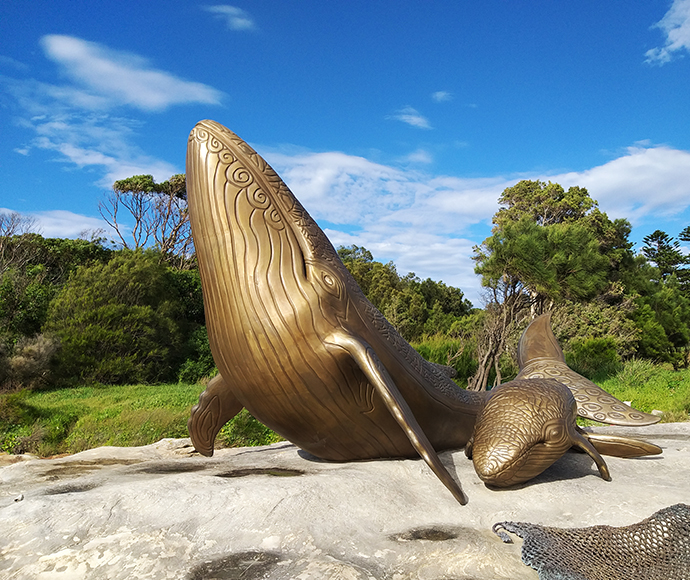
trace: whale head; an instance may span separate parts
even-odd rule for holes
[[[471,452],[476,472],[486,484],[496,487],[504,487],[522,483],[537,476],[559,459],[571,446],[579,447],[595,460],[604,479],[610,479],[605,463],[597,451],[580,433],[575,422],[577,407],[574,397],[566,386],[553,379],[513,380],[494,389],[476,424]]]
[[[188,203],[195,248],[200,268],[208,319],[227,321],[228,317],[244,324],[264,318],[290,321],[290,312],[319,303],[323,319],[332,326],[346,313],[348,289],[357,291],[356,284],[340,260],[329,240],[277,174],[246,142],[218,122],[203,120],[196,125],[189,136],[187,154],[187,181]]]

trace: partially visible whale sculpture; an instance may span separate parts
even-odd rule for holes
[[[437,366],[425,361],[366,299],[326,237],[278,175],[247,143],[215,121],[200,121],[189,135],[187,158],[187,194],[193,237],[201,275],[209,342],[219,373],[209,384],[190,414],[189,429],[193,444],[200,453],[211,456],[216,435],[223,425],[244,407],[261,422],[306,451],[322,459],[339,461],[421,456],[461,504],[468,501],[459,484],[440,461],[436,451],[467,446],[479,476],[492,485],[512,485],[542,472],[572,446],[580,447],[595,460],[604,479],[610,477],[596,444],[575,426],[576,403],[570,391],[552,377],[516,380],[484,394],[461,389]],[[624,441],[606,448],[615,452],[626,445]]]

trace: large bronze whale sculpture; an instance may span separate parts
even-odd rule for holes
[[[211,381],[190,414],[189,429],[194,446],[202,454],[211,455],[217,432],[244,407],[264,424],[309,453],[323,459],[339,461],[421,456],[461,504],[467,500],[460,486],[437,457],[437,451],[470,445],[476,470],[485,481],[498,486],[521,482],[543,471],[573,445],[592,455],[604,477],[609,478],[605,463],[589,439],[575,425],[576,402],[569,390],[553,379],[516,380],[484,394],[460,389],[438,366],[427,362],[410,346],[364,296],[325,235],[270,166],[245,141],[218,123],[202,120],[190,133],[187,156],[187,193],[192,232],[201,275],[209,340],[219,374]],[[504,400],[513,409],[520,407],[525,411],[505,434],[525,441],[524,446],[501,448]]]

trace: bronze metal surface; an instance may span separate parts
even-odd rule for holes
[[[191,225],[201,275],[209,342],[220,375],[212,380],[193,409],[188,425],[194,446],[201,454],[212,455],[214,439],[222,426],[244,407],[264,424],[308,452],[323,459],[340,461],[420,455],[460,503],[467,501],[458,483],[438,459],[437,450],[461,448],[471,440],[477,420],[489,401],[491,405],[483,430],[475,435],[474,466],[481,465],[490,443],[500,440],[501,406],[512,406],[516,395],[497,396],[510,391],[510,382],[489,394],[467,391],[457,386],[438,366],[427,362],[411,347],[365,297],[322,231],[271,167],[246,143],[218,122],[201,121],[190,133],[187,156],[187,189]],[[528,380],[519,383],[520,392],[529,393],[532,386],[540,385],[550,395],[539,400],[519,423],[518,429],[543,432],[544,419],[532,419],[550,406],[573,441],[562,442],[560,455],[573,443],[586,448],[586,441],[575,429],[570,392],[554,381]],[[543,440],[532,435],[524,438],[526,451]],[[537,452],[532,471],[549,467]],[[508,459],[505,480],[513,481],[514,472]],[[494,482],[501,483],[501,467],[491,472]]]

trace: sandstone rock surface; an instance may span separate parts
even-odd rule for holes
[[[564,527],[632,524],[671,504],[690,503],[690,423],[655,425],[642,429],[602,428],[597,431],[641,437],[663,447],[662,456],[637,459],[606,458],[614,481],[603,482],[589,457],[572,451],[534,481],[513,490],[490,491],[477,477],[462,451],[441,453],[442,460],[459,479],[471,502],[461,507],[421,460],[392,460],[337,464],[319,461],[286,442],[267,447],[218,450],[211,459],[193,453],[189,440],[164,440],[143,448],[100,448],[57,459],[32,459],[0,466],[0,579],[128,579],[132,578],[201,580],[220,579],[343,579],[348,580],[537,579],[537,573],[520,561],[520,543],[505,544],[490,530],[495,522],[510,520]]]

